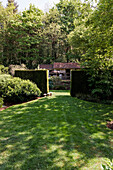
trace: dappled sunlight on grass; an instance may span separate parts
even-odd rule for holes
[[[86,169],[90,170],[95,169],[100,169],[101,162],[106,158],[113,158],[113,147],[112,143],[113,135],[112,131],[106,127],[106,121],[111,120],[113,115],[113,106],[107,105],[98,104],[79,100],[70,96],[68,91],[65,91],[65,93],[59,92],[55,93],[54,91],[52,97],[47,97],[36,100],[26,103],[18,105],[13,106],[5,110],[0,112],[0,169],[34,169],[42,169],[40,170],[49,169],[72,169],[70,170],[79,169]]]

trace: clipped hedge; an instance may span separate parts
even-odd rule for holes
[[[36,84],[33,83],[29,80],[23,80],[20,78],[14,77],[16,78],[2,79],[0,82],[0,95],[4,100],[4,102],[10,102],[17,103],[31,100],[35,98],[36,97],[40,96],[41,92],[39,88],[38,88]]]
[[[71,91],[70,92],[72,97],[74,97],[78,94],[86,94],[90,93],[89,90],[90,92],[88,84],[88,76],[85,70],[83,71],[84,70],[79,70],[77,71],[71,71]]]
[[[42,94],[50,92],[49,91],[49,85],[48,74],[48,70],[15,70],[15,77],[19,77],[23,79],[28,79],[37,84],[38,88],[42,91]]]

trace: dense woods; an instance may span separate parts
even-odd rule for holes
[[[99,94],[103,94],[107,96],[111,94],[113,84],[111,71],[113,63],[113,4],[112,0],[100,0],[96,2],[87,0],[83,2],[79,0],[62,0],[47,12],[45,13],[33,5],[30,4],[29,9],[24,10],[21,14],[18,11],[18,4],[13,0],[8,0],[7,6],[3,7],[2,3],[0,3],[0,64],[7,66],[11,64],[19,64],[23,63],[29,68],[37,68],[39,63],[40,64],[44,63],[49,64],[55,62],[78,62],[85,66],[85,68],[88,68],[88,73],[90,76],[90,86],[94,86],[92,93],[97,95]]]

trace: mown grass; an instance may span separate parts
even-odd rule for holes
[[[101,164],[108,158],[113,158],[113,131],[106,127],[106,121],[110,121],[113,117],[113,105],[105,105],[88,102],[77,99],[71,97],[67,91],[63,92],[61,91],[59,92],[53,92],[53,96],[44,98],[30,102],[18,105],[13,106],[5,110],[0,112],[0,170],[39,170],[48,170],[46,169],[55,170],[76,170],[74,169],[83,170],[101,170]]]

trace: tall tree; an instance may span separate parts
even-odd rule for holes
[[[91,77],[90,78],[90,84],[93,88],[92,93],[102,98],[106,98],[111,95],[113,81],[110,68],[112,67],[113,63],[113,33],[112,35],[113,29],[113,11],[112,13],[113,5],[112,0],[100,0],[98,4],[96,9],[90,13],[89,17],[85,17],[70,35],[70,41],[72,46],[76,49],[78,48],[83,50],[83,57],[84,65],[88,67],[89,73]],[[79,44],[78,46],[76,45]]]
[[[7,54],[8,56],[7,45],[8,47],[7,39],[7,35],[8,37],[7,32],[7,28],[9,23],[14,17],[13,8],[14,10],[14,5],[8,6],[5,8],[1,5],[3,4],[0,4],[0,62],[2,62],[4,64],[8,63],[6,61],[6,59],[4,55],[4,50]],[[11,44],[8,45],[11,46]],[[8,34],[10,34],[9,32]]]
[[[35,8],[35,6],[30,5],[29,9],[22,12],[22,14],[16,14],[14,18],[8,22],[7,28],[5,32],[5,37],[3,54],[5,61],[7,65],[10,64],[14,63],[15,64],[21,64],[21,62],[27,64],[28,68],[32,68],[33,64],[33,61],[36,60],[38,61],[38,56],[39,36],[39,30],[42,25],[41,19],[42,11],[41,11],[37,8]]]
[[[12,5],[14,5],[14,7],[13,12],[16,13],[18,12],[18,7],[19,6],[16,1],[15,3],[15,0],[8,0],[8,4],[7,5],[8,7]]]
[[[65,55],[67,62],[69,62],[72,56],[73,59],[73,57],[70,45],[67,36],[68,38],[69,33],[74,30],[75,27],[74,22],[76,16],[78,16],[79,12],[78,7],[80,4],[79,0],[78,1],[76,0],[59,0],[61,1],[57,4],[56,5],[57,8],[60,14],[60,21],[59,23],[61,27],[62,32],[64,32],[66,36],[65,36],[64,40],[65,48],[64,53],[65,51]]]
[[[64,36],[66,35],[62,34],[61,27],[59,24],[60,20],[59,17],[60,17],[59,13],[57,9],[52,8],[48,13],[46,13],[43,19],[43,26],[41,32],[41,37],[40,48],[39,52],[40,58],[42,58],[43,59],[39,61],[45,63],[52,63],[56,61],[61,61],[63,60],[64,46],[63,39],[66,37]]]

